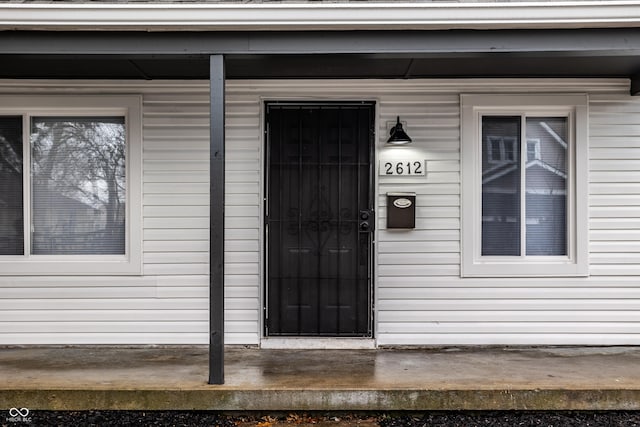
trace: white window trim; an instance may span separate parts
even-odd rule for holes
[[[483,94],[465,95],[461,96],[461,166],[462,170],[461,207],[462,226],[461,241],[462,254],[461,275],[465,277],[533,277],[556,276],[587,276],[589,267],[588,260],[588,98],[586,94],[558,94],[542,95],[512,94],[499,95]],[[570,120],[569,133],[571,143],[568,152],[568,207],[567,211],[568,245],[568,256],[552,257],[532,256],[511,257],[481,256],[482,162],[481,117],[488,114],[507,115],[547,116],[551,115],[568,116]]]
[[[37,96],[25,95],[23,96],[0,96],[0,115],[23,116],[23,142],[24,162],[29,162],[30,142],[28,117],[50,115],[75,117],[116,115],[125,117],[126,131],[126,202],[125,255],[31,255],[25,250],[25,255],[0,255],[0,275],[142,275],[142,222],[141,197],[142,145],[141,96],[133,95],[48,95]],[[29,174],[26,169],[23,174],[24,218],[30,218],[29,194],[30,180]],[[25,243],[31,238],[25,222]]]

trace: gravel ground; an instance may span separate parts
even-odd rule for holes
[[[404,416],[384,418],[379,422],[382,427],[519,427],[622,427],[640,426],[640,412],[620,412],[616,411],[604,412],[525,412],[515,411],[511,412],[502,411],[498,412],[456,412],[448,413],[442,412],[430,413],[419,416]]]
[[[423,414],[337,414],[330,415],[320,414],[295,414],[264,416],[238,416],[226,415],[213,412],[185,411],[140,412],[136,411],[32,411],[26,418],[20,419],[8,417],[0,418],[0,425],[4,427],[29,426],[93,427],[114,426],[166,426],[178,427],[203,426],[236,427],[275,427],[279,426],[298,427],[471,427],[600,427],[621,427],[640,426],[640,412],[611,411],[607,412],[523,412],[519,411],[479,412],[435,412]]]

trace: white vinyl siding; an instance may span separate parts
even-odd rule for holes
[[[414,143],[407,147],[427,159],[427,177],[379,177],[376,242],[375,335],[378,345],[431,345],[640,344],[640,146],[640,99],[628,96],[628,80],[508,80],[469,80],[229,81],[227,87],[226,275],[226,342],[230,344],[258,344],[261,338],[262,308],[262,104],[264,100],[368,100],[377,101],[378,131],[377,161],[391,151],[385,146],[387,125],[399,115]],[[0,344],[208,344],[208,102],[208,82],[152,82],[0,81],[0,93],[125,93],[142,95],[144,130],[143,159],[143,276],[105,277],[0,277]],[[460,93],[501,93],[589,93],[589,221],[590,277],[579,278],[460,278]],[[417,229],[408,231],[385,231],[386,192],[417,192]]]
[[[640,293],[638,261],[640,257],[640,229],[637,222],[640,218],[640,177],[636,175],[640,166],[640,99],[629,97],[626,87],[600,90],[586,86],[584,92],[595,91],[590,94],[589,206],[590,278],[491,278],[460,278],[458,270],[446,275],[449,260],[459,255],[458,237],[450,234],[459,231],[438,229],[442,236],[435,246],[425,238],[418,242],[411,240],[408,248],[400,237],[391,242],[379,241],[379,262],[377,336],[379,345],[500,345],[571,344],[607,345],[640,343],[639,324]],[[496,93],[505,90],[497,85],[489,85],[476,91]],[[458,126],[449,126],[448,135],[457,136]],[[422,215],[426,223],[425,213],[418,208],[418,224]],[[424,226],[415,230],[427,234]],[[428,244],[435,254],[424,248]],[[572,93],[581,91],[572,87]],[[507,92],[518,92],[510,88]],[[385,259],[389,265],[385,270]]]
[[[640,103],[634,98],[624,96],[612,97],[595,95],[591,97],[590,144],[590,228],[591,276],[613,277],[611,279],[635,279],[640,282],[637,277],[640,273]]]
[[[209,314],[209,93],[208,82],[45,82],[16,84],[7,81],[0,83],[0,93],[58,94],[72,92],[76,94],[142,94],[143,104],[142,238],[143,276],[99,277],[29,277],[7,276],[0,278],[0,344],[208,344]],[[236,109],[231,102],[228,106],[228,130],[227,236],[232,236],[226,245],[226,342],[230,344],[257,344],[259,339],[260,233],[258,229],[260,183],[259,172],[259,112],[252,118],[244,113],[242,103]]]
[[[201,302],[204,309],[196,320],[192,315],[176,321],[199,332],[197,343],[208,343],[209,247],[209,102],[208,85],[194,84],[190,92],[183,94],[179,92],[144,94],[145,147],[144,152],[144,274],[158,276],[158,297],[178,301],[191,299]],[[257,344],[259,340],[260,250],[259,200],[260,190],[259,165],[260,146],[254,143],[259,137],[260,122],[258,113],[253,118],[241,107],[235,107],[229,96],[227,107],[226,193],[225,246],[225,342],[229,344]]]

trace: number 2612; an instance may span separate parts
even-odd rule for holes
[[[385,175],[424,175],[423,163],[420,161],[404,161],[402,162],[384,162]]]

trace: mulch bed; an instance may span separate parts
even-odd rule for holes
[[[628,411],[589,412],[583,411],[541,411],[529,412],[525,411],[433,412],[421,414],[408,413],[390,414],[312,414],[298,413],[263,415],[247,414],[249,415],[225,414],[202,411],[32,411],[24,420],[11,419],[6,413],[4,418],[0,418],[0,425],[4,427],[28,426],[80,426],[84,427],[131,426],[191,427],[196,426],[223,427],[276,427],[280,426],[303,427],[507,427],[640,427],[640,412]]]

